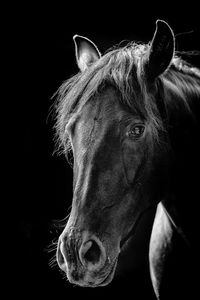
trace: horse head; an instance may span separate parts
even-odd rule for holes
[[[70,282],[83,286],[100,286],[107,285],[113,278],[120,252],[124,244],[133,233],[144,212],[159,202],[165,192],[167,183],[166,175],[168,166],[167,161],[168,157],[167,138],[163,129],[162,117],[165,113],[164,104],[158,96],[156,78],[161,75],[169,68],[174,52],[174,35],[169,26],[163,21],[158,21],[156,31],[150,44],[145,47],[138,47],[131,45],[125,49],[112,51],[102,56],[95,44],[85,37],[79,36],[74,36],[76,58],[80,73],[68,87],[68,104],[62,106],[62,117],[63,135],[70,143],[74,158],[73,173],[73,196],[71,213],[65,228],[59,238],[57,250],[57,260],[60,267],[67,275]],[[68,118],[65,116],[68,109]]]

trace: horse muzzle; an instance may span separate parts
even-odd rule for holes
[[[115,270],[117,263],[117,259],[118,255],[114,256],[115,257],[106,255],[106,250],[101,240],[95,235],[91,234],[87,231],[81,233],[77,230],[71,229],[67,233],[63,232],[59,239],[58,243],[57,252],[57,261],[59,266],[66,274],[68,279],[71,283],[76,284],[82,286],[92,287],[101,286],[107,285],[113,278]]]

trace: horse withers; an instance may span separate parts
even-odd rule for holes
[[[108,285],[114,277],[119,255],[124,244],[130,237],[134,237],[134,232],[145,212],[153,207],[157,208],[150,241],[149,252],[150,273],[154,289],[158,298],[164,295],[166,278],[165,271],[174,248],[176,235],[190,252],[193,242],[193,237],[191,233],[195,225],[195,220],[190,222],[186,215],[192,211],[186,203],[188,197],[193,198],[197,189],[197,181],[194,170],[200,164],[197,159],[199,148],[196,140],[199,124],[200,71],[187,63],[175,54],[175,40],[173,31],[166,22],[158,20],[152,41],[148,44],[129,43],[124,47],[115,48],[102,56],[94,43],[82,36],[74,36],[76,59],[80,72],[65,82],[61,87],[58,94],[56,127],[60,145],[66,155],[70,150],[73,154],[73,196],[71,212],[66,225],[58,240],[57,253],[58,266],[67,274],[68,281],[81,286],[94,287]]]

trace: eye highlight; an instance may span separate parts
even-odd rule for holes
[[[142,124],[137,124],[133,126],[131,126],[131,127],[127,132],[126,134],[128,138],[132,139],[136,139],[140,138],[143,134],[145,130],[145,126]]]

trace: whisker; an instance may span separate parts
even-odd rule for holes
[[[55,266],[59,266],[57,264],[56,253],[49,261],[48,265],[52,268],[57,267]]]
[[[57,229],[61,229],[66,226],[66,224],[70,216],[71,210],[72,205],[71,205],[67,208],[67,212],[70,212],[62,219],[55,219],[52,221],[53,225],[54,228]]]

